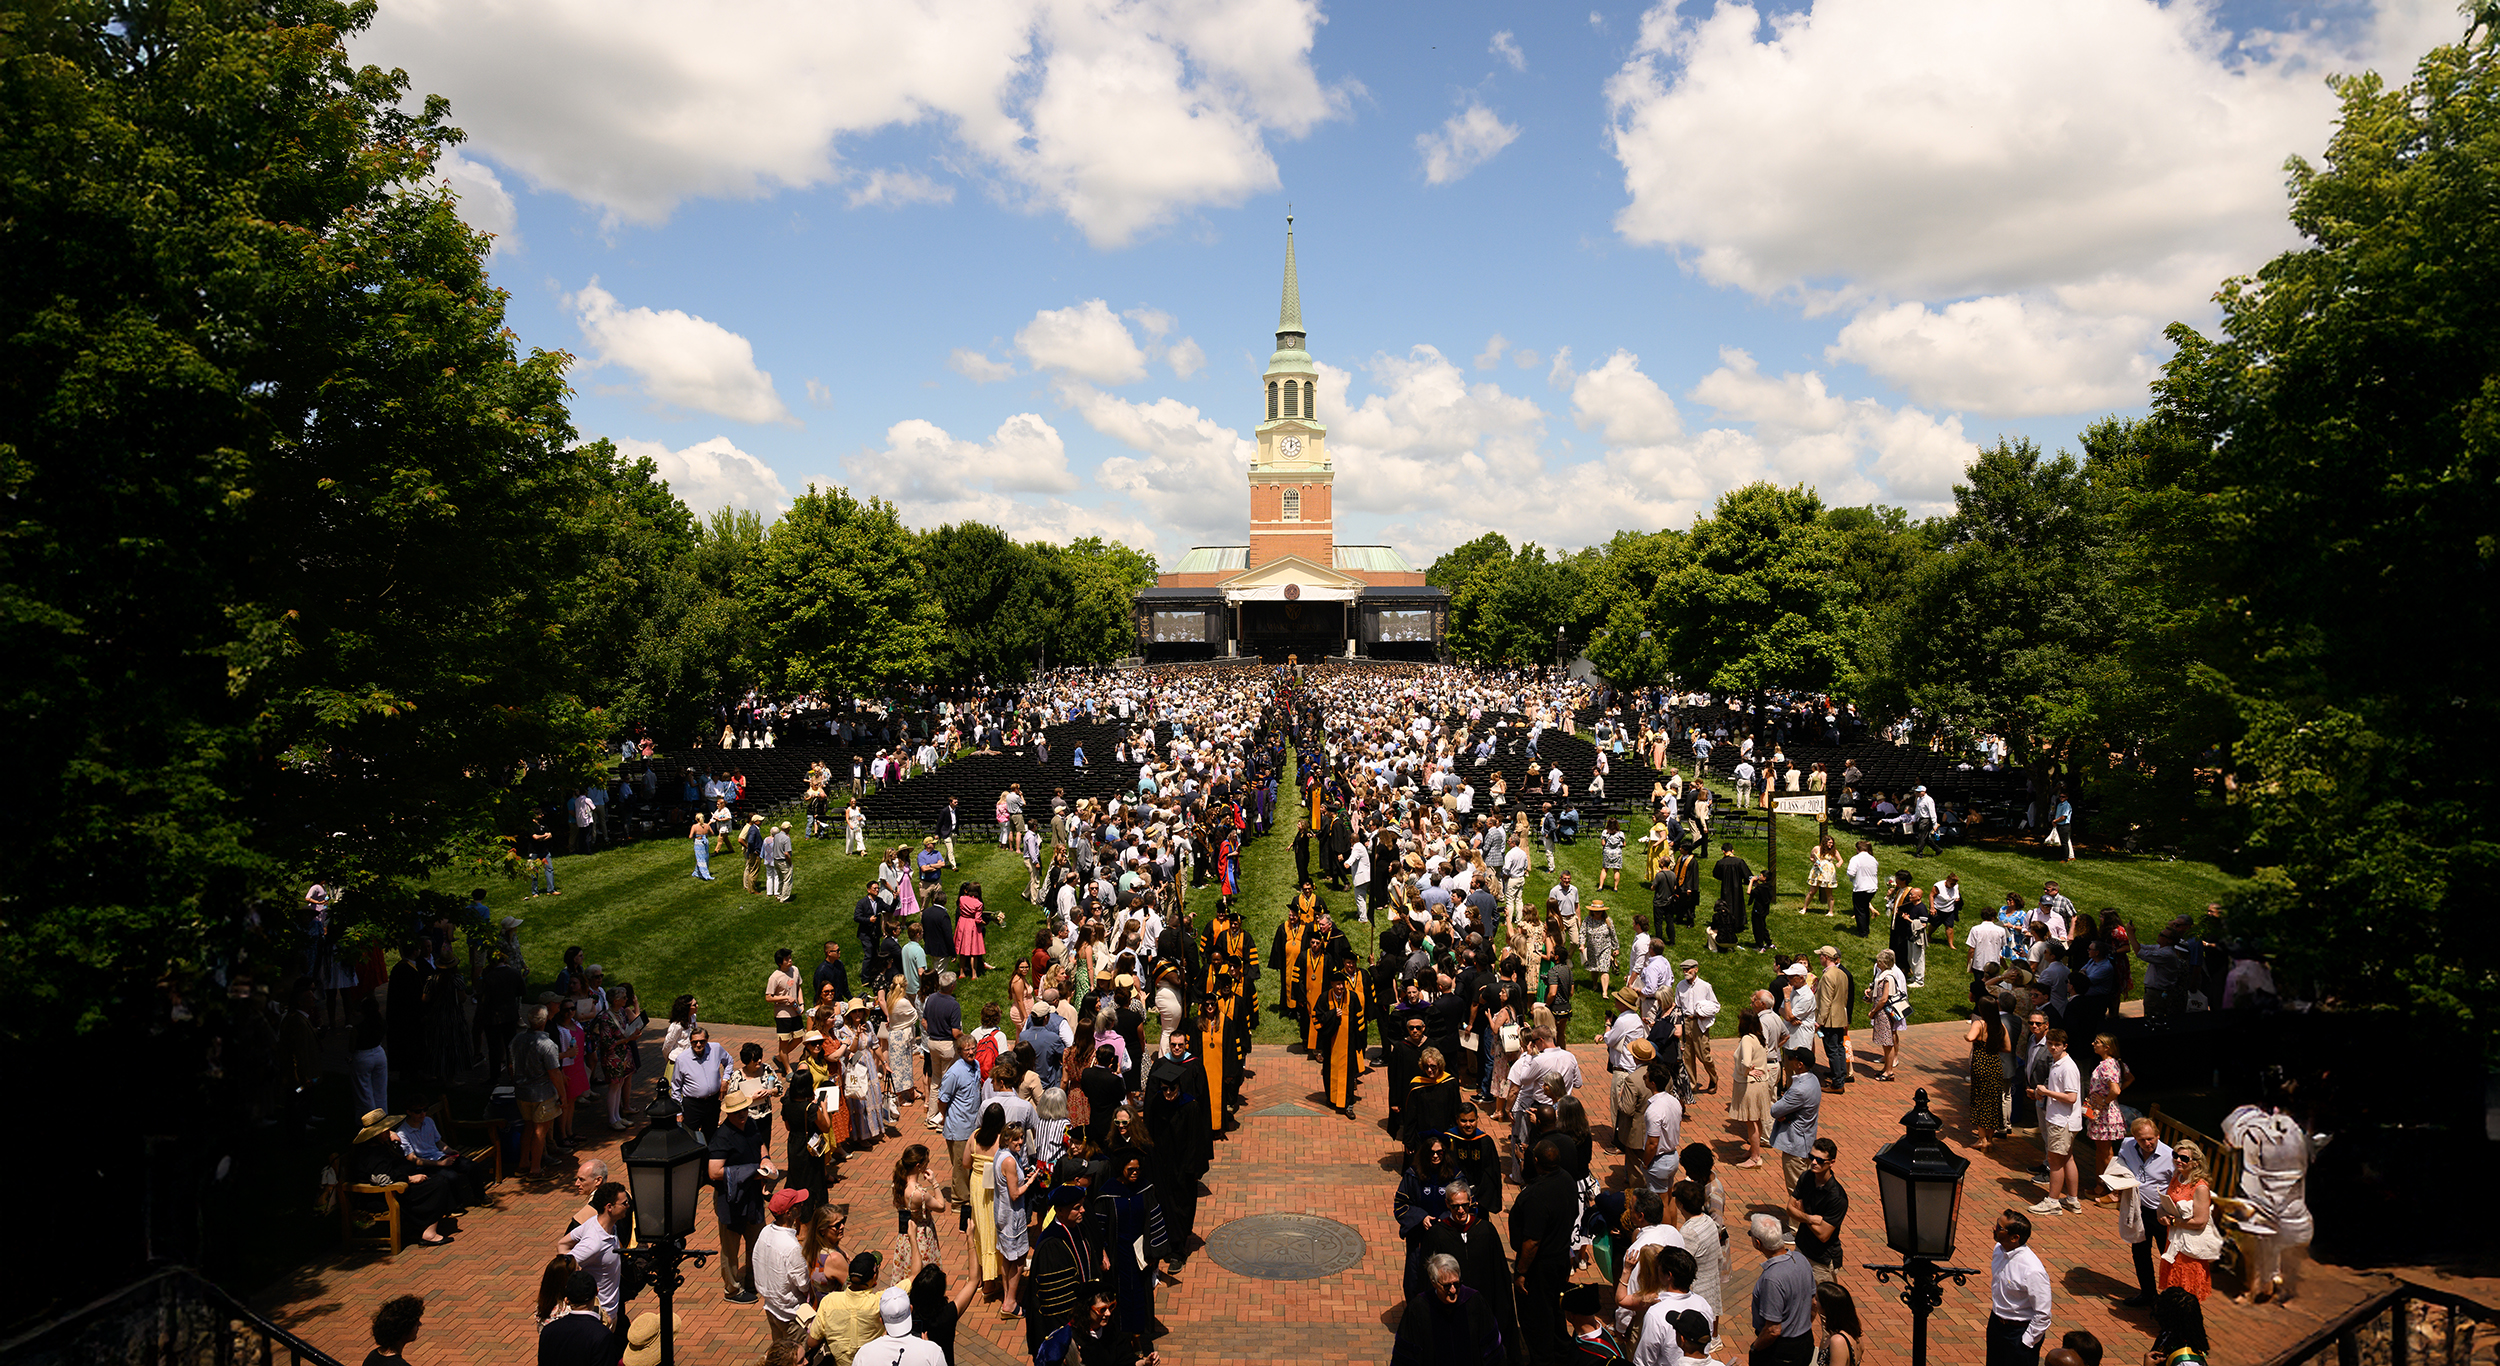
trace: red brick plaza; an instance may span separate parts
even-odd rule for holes
[[[1259,1047],[1242,1124],[1218,1149],[1198,1218],[1201,1238],[1236,1217],[1281,1211],[1317,1214],[1352,1225],[1368,1245],[1356,1266],[1324,1280],[1266,1281],[1238,1277],[1199,1253],[1156,1301],[1169,1334],[1155,1344],[1167,1365],[1280,1361],[1386,1363],[1401,1299],[1403,1251],[1390,1210],[1396,1181],[1394,1145],[1381,1130],[1386,1084],[1373,1072],[1349,1121],[1322,1107],[1318,1065],[1276,1046]],[[366,1319],[384,1298],[406,1292],[428,1297],[423,1337],[408,1353],[414,1363],[512,1363],[533,1360],[535,1281],[577,1201],[566,1184],[505,1181],[467,1219],[454,1247],[333,1257],[258,1296],[260,1307],[341,1360],[358,1361],[370,1345]],[[1837,1141],[1853,1211],[1844,1229],[1845,1283],[1854,1291],[1878,1358],[1906,1359],[1910,1322],[1895,1285],[1880,1288],[1861,1263],[1888,1263],[1871,1161],[1923,1085],[1957,1150],[1965,1133],[1966,1051],[1958,1022],[1913,1027],[1894,1084],[1862,1079],[1824,1107],[1821,1132]],[[2149,1344],[2150,1318],[2112,1303],[2133,1290],[2129,1256],[2112,1211],[2087,1206],[2081,1214],[2037,1218],[2036,1245],[2056,1285],[2056,1332],[2082,1327],[2101,1337],[2112,1363],[2135,1363]],[[2216,1363],[2260,1363],[2365,1299],[2381,1282],[2334,1267],[2313,1267],[2301,1302],[2282,1308],[2238,1308],[2219,1290],[2206,1307]],[[1743,1153],[1720,1094],[1697,1096],[1683,1137],[1712,1143],[1722,1160],[1731,1229],[1728,1317],[1741,1328],[1758,1259],[1740,1232],[1745,1213],[1782,1209],[1776,1158],[1760,1170],[1727,1170]],[[750,1366],[764,1356],[762,1309],[723,1302],[715,1270],[692,1268],[677,1301],[679,1359],[690,1366]],[[1956,1262],[1985,1269],[1996,1212],[2033,1203],[2042,1192],[2025,1175],[2038,1150],[2020,1138],[1972,1153]],[[891,1251],[889,1167],[905,1145],[929,1136],[914,1106],[898,1138],[852,1160],[833,1198],[852,1202],[851,1250]],[[1954,1288],[1930,1323],[1932,1359],[1940,1366],[1981,1366],[1988,1293],[1984,1274]],[[958,1342],[959,1359],[984,1365],[1024,1360],[1022,1323],[998,1319],[995,1305],[975,1302]],[[1610,1111],[1601,1048],[1582,1043],[1583,1102],[1601,1130]],[[949,1275],[964,1275],[969,1244],[945,1224]],[[621,1175],[615,1138],[603,1129],[594,1148]],[[715,1032],[733,1047],[765,1031],[725,1027]],[[1717,1041],[1723,1076],[1732,1041]],[[632,1310],[657,1308],[648,1294]]]

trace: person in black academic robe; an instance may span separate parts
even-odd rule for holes
[[[1435,1137],[1422,1144],[1403,1172],[1393,1199],[1393,1213],[1406,1246],[1403,1289],[1410,1298],[1428,1290],[1423,1265],[1430,1253],[1425,1236],[1446,1214],[1446,1190],[1458,1174],[1449,1159],[1449,1145],[1445,1137]]]
[[[1457,1122],[1449,1134],[1453,1166],[1475,1187],[1481,1207],[1479,1216],[1488,1219],[1501,1212],[1503,1204],[1503,1164],[1497,1140],[1480,1126],[1477,1108],[1471,1102],[1462,1102]]]
[[[1401,1115],[1400,1140],[1410,1152],[1431,1136],[1443,1135],[1455,1127],[1462,1101],[1459,1080],[1443,1065],[1437,1050],[1428,1048],[1423,1051],[1420,1072],[1409,1081]]]
[[[1031,1259],[1021,1285],[1028,1354],[1038,1348],[1042,1339],[1070,1322],[1082,1307],[1096,1269],[1096,1249],[1085,1237],[1083,1214],[1088,1192],[1082,1184],[1054,1182],[1051,1192],[1053,1211],[1029,1237]]]
[[[1384,1066],[1389,1073],[1388,1088],[1389,1118],[1392,1132],[1403,1138],[1407,1130],[1404,1112],[1407,1089],[1420,1074],[1420,1058],[1427,1045],[1424,1024],[1421,1014],[1406,1014],[1401,1018],[1405,1028],[1384,1047]]]
[[[1350,1116],[1356,1082],[1366,1067],[1363,1026],[1365,1010],[1361,977],[1351,974],[1337,982],[1319,1008],[1316,1050],[1323,1064],[1325,1089],[1329,1104],[1341,1114]]]
[[[1105,1178],[1093,1189],[1088,1208],[1086,1240],[1109,1259],[1108,1281],[1117,1289],[1119,1323],[1133,1333],[1152,1333],[1156,1320],[1154,1304],[1157,1266],[1169,1254],[1170,1245],[1159,1194],[1147,1176],[1145,1155],[1133,1148],[1114,1151],[1106,1164]]]
[[[1162,1197],[1174,1269],[1186,1262],[1194,1232],[1200,1185],[1212,1162],[1212,1134],[1206,1121],[1207,1106],[1203,1093],[1204,1072],[1196,1058],[1178,1059],[1167,1054],[1155,1062],[1146,1084],[1144,1104],[1146,1128],[1155,1152],[1164,1160],[1156,1182]]]
[[[1491,1307],[1508,1351],[1516,1351],[1522,1346],[1517,1323],[1511,1266],[1497,1227],[1480,1205],[1481,1193],[1469,1188],[1466,1197],[1459,1197],[1456,1190],[1445,1193],[1446,1213],[1425,1236],[1425,1258],[1438,1254],[1451,1255],[1461,1264],[1461,1283],[1481,1296]]]
[[[1402,1312],[1392,1351],[1391,1366],[1496,1366],[1504,1360],[1499,1324],[1484,1298],[1461,1283],[1450,1286],[1451,1296],[1445,1300],[1436,1289],[1408,1300]]]

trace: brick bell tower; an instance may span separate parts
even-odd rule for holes
[[[1305,348],[1292,229],[1293,217],[1289,214],[1281,307],[1274,351],[1263,378],[1264,419],[1256,428],[1257,448],[1249,474],[1251,508],[1246,568],[1252,570],[1284,556],[1298,556],[1324,568],[1333,564],[1333,467],[1325,447],[1326,427],[1316,417],[1317,370]]]

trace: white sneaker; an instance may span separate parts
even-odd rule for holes
[[[2082,1205],[2079,1197],[2066,1197],[2062,1202],[2062,1210],[2067,1213],[2081,1213]]]
[[[2029,1207],[2029,1213],[2043,1215],[2054,1214],[2064,1212],[2064,1206],[2056,1198],[2045,1198]]]

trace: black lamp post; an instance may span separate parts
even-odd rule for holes
[[[1882,1284],[1898,1276],[1907,1284],[1900,1297],[1914,1314],[1911,1366],[1926,1366],[1928,1316],[1942,1303],[1942,1280],[1949,1275],[1957,1286],[1979,1270],[1940,1264],[1951,1259],[1962,1191],[1970,1161],[1948,1148],[1938,1135],[1942,1124],[1929,1112],[1927,1093],[1923,1087],[1915,1093],[1914,1108],[1902,1117],[1903,1137],[1884,1146],[1874,1157],[1888,1247],[1904,1260],[1896,1266],[1865,1264]]]
[[[661,1321],[661,1366],[673,1366],[673,1292],[684,1283],[679,1266],[690,1257],[699,1268],[714,1254],[706,1250],[689,1250],[685,1245],[693,1230],[708,1167],[708,1148],[678,1123],[678,1111],[663,1087],[645,1113],[650,1125],[624,1156],[640,1244],[626,1254],[643,1265],[659,1298]]]

